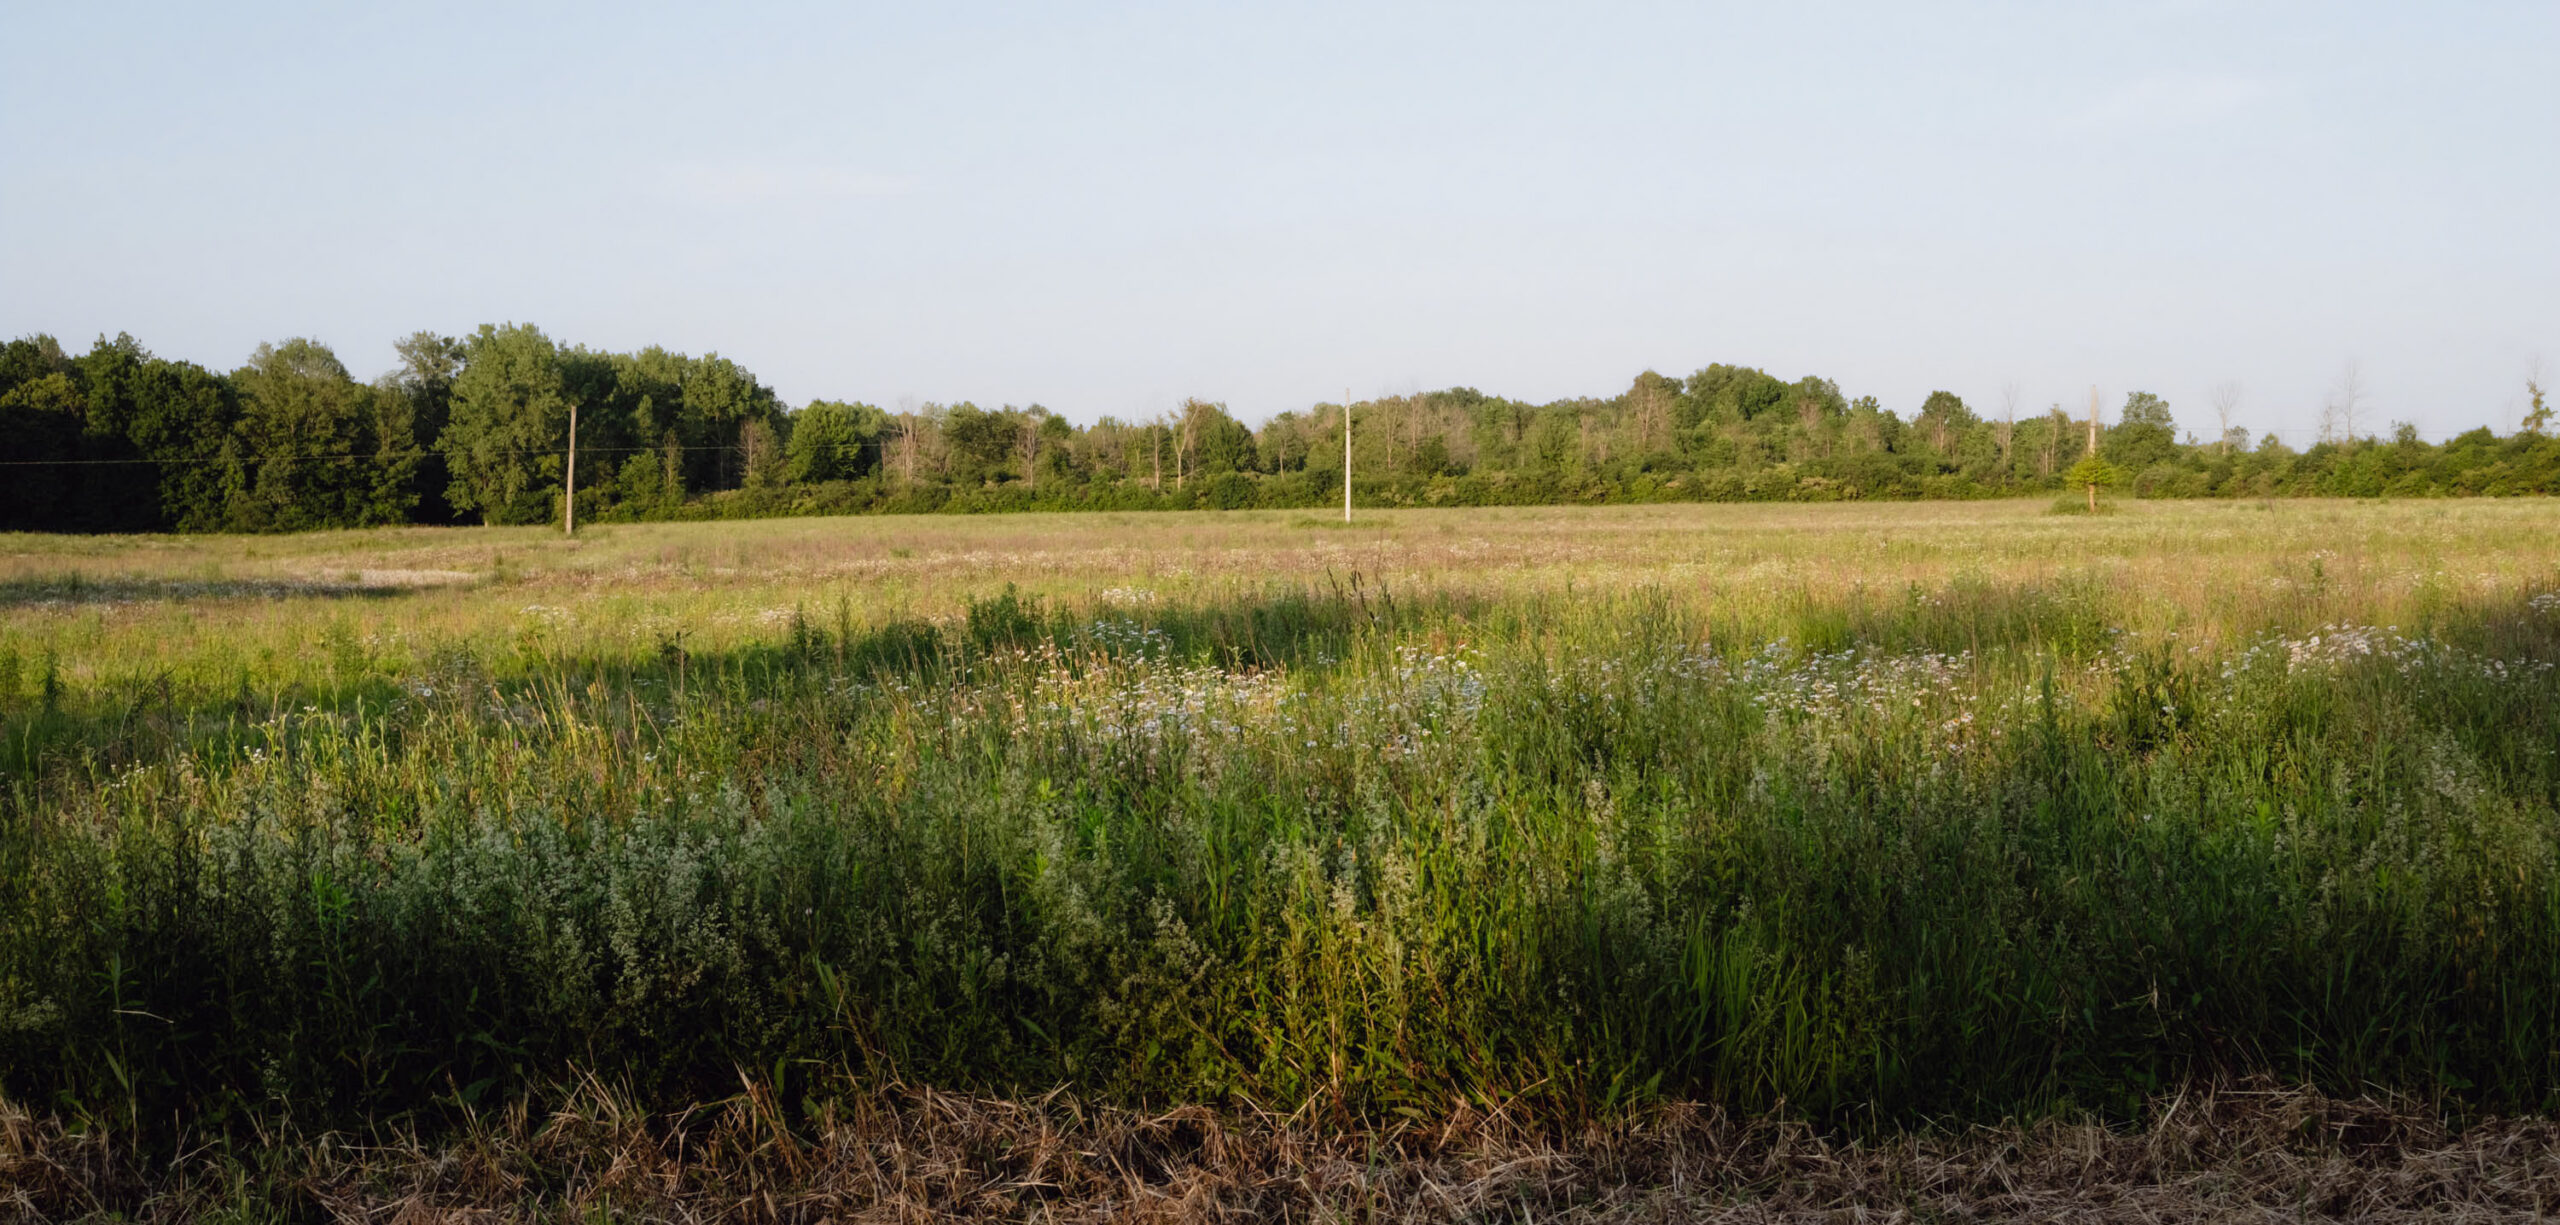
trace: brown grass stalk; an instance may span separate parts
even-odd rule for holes
[[[677,1222],[1395,1220],[1639,1221],[1952,1220],[2144,1221],[2306,1219],[2469,1221],[2535,1219],[2560,1211],[2560,1126],[2543,1119],[2487,1119],[2457,1125],[2418,1103],[2340,1098],[2262,1084],[2193,1089],[2155,1102],[2138,1129],[2064,1120],[1861,1138],[1826,1135],[1802,1123],[1673,1104],[1563,1135],[1471,1108],[1364,1128],[1317,1127],[1278,1114],[1185,1107],[1155,1114],[1092,1107],[1060,1094],[1004,1101],[911,1088],[834,1103],[793,1126],[768,1088],[753,1084],[726,1102],[669,1115],[644,1112],[603,1084],[588,1082],[551,1112],[500,1111],[435,1144],[397,1135],[361,1142],[337,1135],[273,1139],[245,1156],[209,1149],[145,1170],[102,1134],[77,1135],[15,1107],[0,1109],[0,1219],[183,1221],[213,1214],[378,1223],[640,1220]]]

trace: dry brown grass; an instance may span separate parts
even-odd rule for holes
[[[34,1221],[311,1218],[394,1223],[584,1220],[853,1222],[979,1219],[1129,1222],[1234,1220],[1865,1221],[2538,1220],[2560,1210],[2560,1126],[2544,1120],[2486,1120],[2455,1128],[2419,1106],[2246,1085],[2161,1099],[2138,1130],[2059,1121],[1857,1141],[1824,1136],[1802,1124],[1675,1106],[1563,1136],[1474,1110],[1369,1129],[1191,1107],[1155,1115],[1086,1107],[1061,1096],[1010,1102],[911,1090],[866,1098],[794,1129],[760,1088],[679,1117],[648,1117],[594,1086],[545,1118],[518,1111],[483,1120],[446,1145],[320,1137],[259,1147],[269,1164],[253,1172],[204,1153],[144,1172],[102,1138],[69,1136],[14,1109],[0,1115],[0,1218]]]
[[[1353,528],[1304,512],[919,516],[601,525],[570,542],[542,528],[402,528],[265,537],[70,537],[0,533],[0,647],[31,661],[52,658],[73,684],[106,684],[165,671],[227,685],[240,670],[324,682],[329,668],[315,628],[331,624],[374,643],[509,645],[535,627],[558,649],[650,652],[660,637],[681,632],[695,650],[771,640],[796,608],[825,621],[840,609],[863,626],[898,617],[945,617],[1008,586],[1072,603],[1120,590],[1191,604],[1359,574],[1396,592],[1446,592],[1500,600],[1527,593],[1656,590],[1713,617],[1749,616],[1790,602],[1887,601],[1968,581],[2013,587],[2075,582],[2107,591],[2114,617],[2129,630],[2181,632],[2193,644],[2343,620],[2413,625],[2447,602],[2505,596],[2560,574],[2560,501],[2475,499],[2426,502],[2137,503],[2100,520],[2045,515],[2042,502],[1572,507],[1365,511]]]

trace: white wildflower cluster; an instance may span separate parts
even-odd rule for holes
[[[1262,737],[1293,748],[1340,748],[1356,742],[1386,757],[1409,754],[1459,733],[1479,713],[1488,685],[1468,647],[1402,646],[1387,667],[1321,697],[1306,693],[1283,671],[1176,665],[1166,658],[1170,644],[1161,631],[1106,620],[1088,628],[1100,652],[1070,658],[1053,652],[1041,656],[1026,689],[974,688],[935,696],[911,695],[957,727],[982,719],[993,709],[1009,709],[1016,734],[1052,734],[1148,749],[1204,738]]]
[[[1146,605],[1155,603],[1159,597],[1155,591],[1144,588],[1122,586],[1107,589],[1101,593],[1101,598],[1105,603],[1124,605]]]
[[[2290,667],[2297,669],[2333,665],[2364,659],[2382,659],[2404,667],[2421,659],[2434,648],[2430,641],[2401,636],[2396,626],[2381,627],[2333,624],[2303,638],[2279,638],[2259,645],[2280,647]]]
[[[2340,623],[2303,636],[2272,635],[2259,640],[2226,664],[2221,675],[2226,681],[2262,665],[2279,663],[2288,671],[2326,670],[2359,663],[2378,664],[2405,675],[2427,669],[2471,671],[2493,681],[2522,680],[2550,673],[2553,661],[2503,660],[2481,656],[2431,638],[2414,638],[2402,634],[2397,626],[2374,627]]]
[[[551,625],[565,624],[572,619],[572,614],[565,608],[536,603],[524,606],[520,611],[526,617]]]
[[[1920,727],[1947,750],[1961,752],[1977,733],[1977,709],[1982,697],[1973,683],[1974,660],[1970,652],[1887,654],[1851,649],[1799,657],[1789,640],[1779,637],[1734,664],[1706,653],[1691,653],[1673,662],[1672,674],[1697,683],[1733,686],[1760,710],[1801,724],[1832,725],[1850,716],[1916,719]],[[1990,726],[1987,734],[1997,737],[2000,730]]]
[[[1820,719],[1837,719],[1856,712],[1888,716],[1925,708],[1970,705],[1976,695],[1964,683],[1972,669],[1971,652],[1944,653],[1874,654],[1853,650],[1813,654],[1798,662],[1788,662],[1782,641],[1746,659],[1732,677],[1763,710]],[[1969,710],[1951,714],[1961,724],[1970,722]]]
[[[2529,598],[2526,606],[2537,615],[2560,617],[2560,591],[2547,591]]]
[[[1691,681],[1717,684],[1734,684],[1758,689],[1793,667],[1795,653],[1789,639],[1780,637],[1771,641],[1737,665],[1728,665],[1721,657],[1699,650],[1677,656],[1671,661],[1670,672],[1674,677]]]
[[[107,778],[99,789],[103,792],[112,792],[129,789],[139,789],[153,779],[156,767],[152,764],[137,761],[118,767],[112,767]]]
[[[1386,757],[1408,755],[1457,733],[1481,711],[1487,685],[1464,643],[1445,649],[1416,645],[1399,646],[1382,691],[1358,693],[1348,698],[1345,725]]]
[[[2485,678],[2496,682],[2518,681],[2546,676],[2554,669],[2554,662],[2550,660],[2524,660],[2510,661],[2482,657],[2473,661]]]
[[[1173,645],[1171,637],[1160,629],[1125,618],[1099,618],[1085,627],[1084,636],[1091,645],[1108,655],[1137,658],[1161,658],[1170,654]]]
[[[2272,635],[2262,638],[2225,663],[2221,675],[2227,680],[2266,664],[2275,663],[2290,671],[2333,667],[2354,661],[2381,660],[2404,672],[2438,651],[2437,643],[2401,635],[2397,628],[2332,624],[2315,633],[2299,637]]]
[[[1399,704],[1434,715],[1471,717],[1481,708],[1487,687],[1467,645],[1462,642],[1444,651],[1417,645],[1400,646],[1391,678],[1398,692]]]
[[[1280,673],[1256,671],[1232,672],[1212,667],[1181,667],[1154,663],[1076,670],[1058,666],[1042,671],[1035,683],[1031,699],[1016,710],[1023,723],[1045,726],[1110,740],[1157,742],[1206,734],[1231,734],[1274,723],[1292,693]]]

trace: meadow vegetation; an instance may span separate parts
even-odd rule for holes
[[[1192,398],[1148,420],[1074,422],[1039,405],[786,403],[737,361],[650,348],[618,353],[558,342],[531,325],[505,324],[455,338],[422,331],[398,342],[399,367],[363,384],[327,346],[303,337],[260,346],[229,374],[157,356],[126,335],[75,356],[44,334],[0,343],[0,433],[14,444],[0,471],[0,530],[284,532],[403,523],[557,524],[573,501],[580,523],[875,513],[1284,509],[1339,505],[1347,482],[1360,506],[1395,507],[1957,499],[2078,492],[2093,511],[2097,484],[2145,499],[2510,496],[2560,493],[2560,437],[2538,380],[2504,437],[2485,426],[2430,443],[2405,421],[2377,427],[2352,366],[2312,432],[2254,434],[2238,421],[2239,387],[2217,390],[2210,432],[2153,393],[2132,390],[2104,420],[2094,388],[2085,410],[2019,405],[2013,386],[1996,412],[1943,390],[1891,407],[1813,374],[1789,381],[1754,367],[1713,363],[1683,378],[1642,371],[1621,392],[1531,403],[1462,387],[1286,410],[1250,426],[1221,403]]]
[[[1020,1099],[1058,1089],[1116,1108],[1250,1110],[1339,1133],[1473,1114],[1540,1129],[1600,1126],[1680,1102],[1849,1130],[2010,1117],[2138,1118],[2187,1086],[2261,1077],[2341,1095],[2387,1092],[2455,1111],[2549,1112],[2560,1077],[2560,512],[2520,501],[2137,503],[2095,519],[2016,502],[1387,512],[1348,526],[1296,512],[613,525],[571,542],[537,529],[393,529],[280,537],[0,538],[0,1093],[51,1126],[149,1148],[289,1128],[442,1132],[575,1090],[662,1112],[750,1093],[778,1128],[819,1130],[892,1084]]]

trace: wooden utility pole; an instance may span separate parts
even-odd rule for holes
[[[1344,523],[1352,523],[1352,412],[1350,390],[1346,389],[1344,401],[1344,504]]]
[[[2087,443],[2086,454],[2093,456],[2097,453],[2098,445],[2099,391],[2094,385],[2090,390],[2089,410],[2087,422]]]
[[[564,510],[565,536],[573,538],[575,527],[575,471],[577,424],[577,403],[573,400],[570,405],[567,457],[566,462],[566,496]]]

